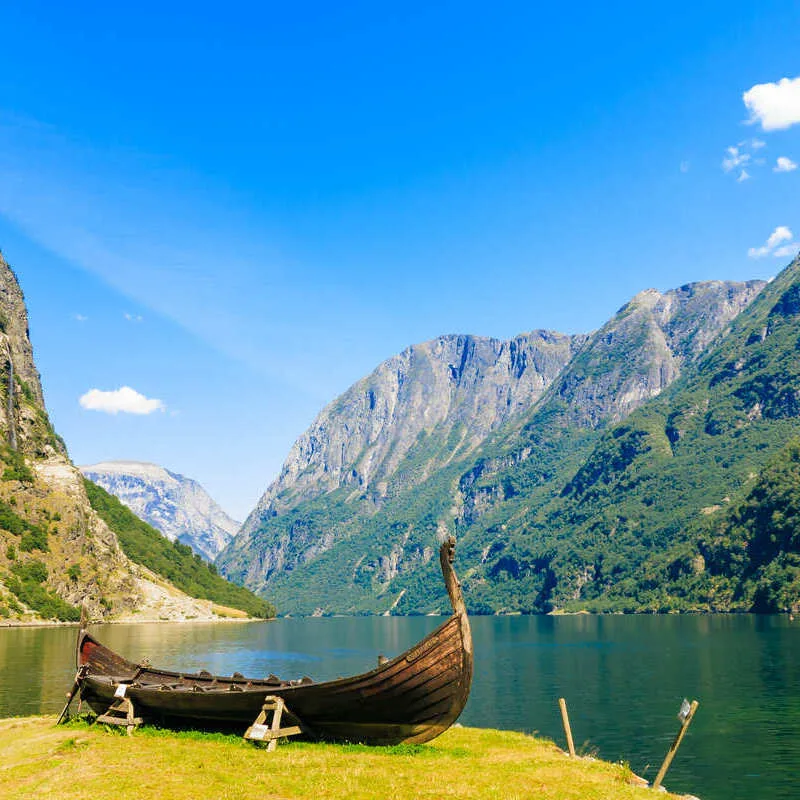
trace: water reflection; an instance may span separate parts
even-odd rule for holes
[[[700,708],[666,782],[671,789],[694,793],[706,800],[742,800],[753,797],[796,798],[795,777],[800,764],[800,624],[781,617],[716,616],[552,617],[472,618],[476,665],[472,694],[462,719],[465,724],[540,732],[564,745],[556,699],[566,697],[577,747],[584,743],[608,760],[628,760],[634,770],[652,779],[678,727],[676,715],[683,697],[700,699]],[[420,618],[290,619],[272,623],[95,626],[92,631],[107,644],[135,661],[146,658],[167,669],[262,676],[272,672],[288,679],[308,675],[320,681],[369,670],[376,665],[378,652],[393,657],[434,629],[442,619]],[[58,711],[74,674],[75,628],[0,629],[0,717]]]
[[[0,629],[0,717],[30,715],[53,712],[68,690],[75,672],[74,662],[75,628],[54,628],[18,628]]]

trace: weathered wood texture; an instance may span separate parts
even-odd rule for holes
[[[672,743],[658,774],[653,784],[653,789],[659,788],[674,757],[691,722],[699,704],[695,699],[691,704],[690,709],[685,719],[682,720],[680,729]]]
[[[244,735],[245,739],[255,742],[267,742],[267,752],[274,752],[279,739],[301,734],[304,729],[299,725],[281,727],[281,723],[284,712],[289,716],[294,716],[286,707],[282,698],[272,695],[266,697],[260,713],[254,722],[247,730]],[[271,721],[267,724],[268,716],[271,715]]]
[[[66,702],[57,720],[56,725],[59,725],[66,717],[68,719],[69,709],[73,699],[78,692],[89,669],[88,665],[84,664],[78,668],[72,687],[66,696]]]
[[[125,696],[116,698],[105,712],[97,717],[95,721],[97,723],[126,727],[127,734],[131,735],[134,728],[142,724],[142,718],[135,716],[135,711],[130,698]]]
[[[78,664],[89,664],[89,673],[83,683],[81,696],[97,711],[108,707],[118,682],[129,683],[128,693],[142,717],[163,723],[209,727],[238,726],[246,729],[259,714],[267,694],[281,698],[307,727],[303,735],[319,739],[354,741],[375,744],[428,741],[443,732],[458,718],[468,699],[473,671],[472,639],[460,586],[452,566],[454,539],[444,542],[439,556],[454,615],[411,649],[363,674],[317,684],[310,681],[286,682],[272,676],[266,679],[250,679],[237,675],[226,677],[206,673],[184,674],[133,664],[107,648],[83,630],[78,643]]]
[[[567,710],[566,702],[564,698],[559,698],[559,705],[561,713],[562,721],[565,732],[568,748],[569,755],[573,757],[576,755],[569,718]]]

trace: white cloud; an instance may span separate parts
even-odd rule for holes
[[[738,177],[737,178],[737,182],[743,182],[751,178],[751,175],[745,170],[747,169],[742,169]]]
[[[800,242],[793,242],[776,249],[772,254],[775,257],[793,258],[800,250]]]
[[[753,138],[750,143],[750,145],[753,150],[757,150],[762,148],[766,146],[766,142],[762,140],[756,139],[758,138]]]
[[[125,413],[143,415],[165,410],[165,405],[161,400],[148,398],[130,387],[124,386],[116,390],[106,391],[93,388],[80,397],[80,405],[85,409],[98,411],[110,414]]]
[[[683,160],[680,164],[680,172],[682,173],[686,173],[689,171],[690,167],[690,162],[687,160]]]
[[[798,165],[789,158],[782,156],[777,159],[776,165],[773,169],[774,172],[790,172],[796,169]]]
[[[88,321],[88,317],[80,313],[76,313],[73,315],[73,319],[80,323]]]
[[[749,123],[760,123],[763,130],[767,131],[785,129],[800,122],[800,77],[791,79],[785,77],[775,83],[756,84],[743,94],[743,100],[750,113]]]
[[[768,238],[766,244],[757,248],[749,248],[748,255],[752,258],[761,258],[770,255],[777,257],[784,257],[794,255],[800,247],[800,243],[792,242],[793,234],[791,230],[786,226],[778,226]],[[790,244],[783,244],[786,242],[791,242]]]
[[[771,248],[776,246],[782,242],[793,239],[793,235],[790,229],[786,226],[778,226],[769,237],[767,241],[767,246]]]
[[[124,317],[127,321],[140,323],[143,321],[143,317],[141,315],[137,315],[126,312],[124,313]]]
[[[746,165],[751,160],[751,155],[747,153],[741,153],[739,147],[731,146],[726,149],[726,155],[722,162],[722,167],[725,172],[729,172],[738,167]]]

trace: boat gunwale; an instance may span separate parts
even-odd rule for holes
[[[281,679],[279,683],[263,678],[236,678],[229,676],[171,671],[130,662],[118,653],[105,645],[85,630],[81,632],[78,647],[78,657],[80,658],[84,643],[87,639],[115,656],[124,660],[133,667],[133,674],[130,678],[119,675],[103,675],[88,673],[86,680],[117,679],[117,683],[125,683],[129,685],[140,680],[146,674],[203,682],[223,681],[227,687],[215,689],[209,687],[204,693],[221,692],[230,692],[229,686],[252,684],[248,688],[241,691],[258,691],[262,693],[264,689],[274,689],[282,692],[299,689],[343,687],[363,679],[376,677],[402,662],[408,654],[433,640],[454,621],[459,621],[459,615],[454,613],[433,631],[404,651],[386,662],[368,671],[326,681],[294,682]],[[133,687],[138,691],[161,691],[156,684]],[[410,666],[418,660],[434,651],[438,643],[431,647],[407,664]],[[458,625],[456,636],[463,641],[461,627]],[[91,658],[84,662],[79,661],[78,666],[84,663],[91,663]],[[454,637],[447,636],[442,643],[445,643]],[[186,686],[185,691],[192,691],[191,686]]]

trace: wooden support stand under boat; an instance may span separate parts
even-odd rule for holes
[[[125,726],[129,736],[134,729],[143,723],[142,717],[136,717],[134,707],[131,699],[126,696],[127,684],[119,684],[115,691],[114,700],[110,705],[106,711],[95,719],[95,723],[121,726]]]
[[[433,739],[454,723],[465,706],[470,690],[473,668],[472,637],[461,588],[452,565],[456,541],[451,537],[440,548],[440,566],[454,613],[433,632],[401,655],[380,662],[374,670],[354,676],[318,683],[306,678],[298,681],[283,681],[271,674],[267,679],[249,679],[237,674],[229,677],[200,673],[178,673],[133,663],[106,647],[82,628],[79,634],[77,652],[78,665],[88,667],[81,681],[81,698],[100,714],[110,707],[118,684],[127,684],[126,696],[134,702],[139,717],[162,724],[216,729],[247,728],[264,711],[265,695],[280,699],[299,721],[303,737],[374,744],[419,743]]]
[[[270,752],[275,750],[279,739],[297,735],[303,732],[303,726],[297,725],[281,728],[280,726],[283,714],[294,717],[293,713],[286,707],[282,698],[272,695],[268,695],[257,718],[244,734],[244,738],[253,742],[268,742],[266,750]],[[267,723],[268,714],[272,714],[271,723]]]

